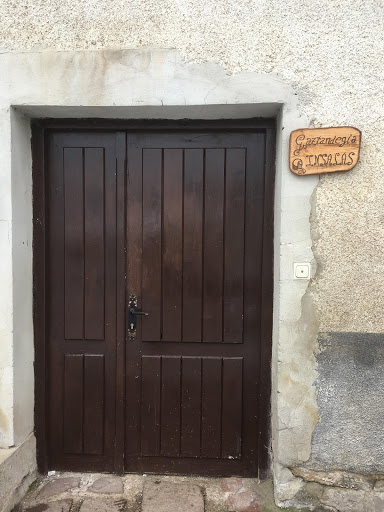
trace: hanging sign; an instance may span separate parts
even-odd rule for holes
[[[361,136],[361,132],[357,129],[352,127],[338,127],[334,128],[325,128],[299,129],[292,132],[290,136],[289,157],[289,165],[292,172],[298,175],[308,175],[347,171],[352,169],[357,163],[359,156]]]

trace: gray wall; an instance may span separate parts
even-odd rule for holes
[[[384,473],[384,336],[379,334],[353,333],[338,333],[330,332],[319,334],[319,344],[320,352],[317,357],[319,377],[316,383],[318,394],[319,420],[313,434],[311,465],[323,469],[342,469],[358,473]]]

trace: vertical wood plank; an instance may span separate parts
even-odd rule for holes
[[[183,341],[190,342],[200,342],[202,338],[202,248],[203,226],[203,197],[204,175],[204,151],[200,149],[186,149],[184,159],[184,189],[183,262]]]
[[[242,403],[243,399],[242,364],[242,358],[223,358],[223,399],[222,422],[222,458],[237,458],[241,457],[242,429]]]
[[[244,262],[244,316],[243,333],[244,343],[248,343],[255,347],[255,333],[260,332],[260,311],[262,272],[262,251],[264,207],[264,171],[265,159],[264,134],[256,134],[252,145],[248,145],[247,152],[246,189],[245,212],[245,239]],[[255,374],[259,375],[259,356],[255,360]],[[257,344],[261,343],[258,335],[257,337]]]
[[[116,274],[117,278],[116,283],[117,300],[116,317],[116,428],[114,448],[114,472],[120,474],[124,473],[125,427],[126,409],[125,390],[126,380],[125,345],[125,324],[126,314],[125,299],[126,277],[126,245],[125,241],[126,231],[126,220],[125,216],[126,196],[126,134],[119,131],[116,135],[116,229],[117,236],[116,251]]]
[[[225,224],[224,287],[224,310],[223,314],[224,328],[224,342],[231,343],[241,343],[243,339],[243,291],[244,269],[244,224],[245,202],[245,149],[226,149],[226,181],[225,204]]]
[[[65,294],[65,339],[82,339],[84,335],[84,241],[84,219],[83,210],[84,206],[83,197],[84,186],[83,179],[83,148],[63,148],[64,170],[64,237],[65,243],[64,248],[65,270],[64,286]]]
[[[142,173],[142,150],[136,136],[130,134],[127,139],[127,221],[127,238],[126,242],[127,252],[127,290],[126,301],[131,294],[135,294],[138,299],[138,306],[142,308],[142,240],[143,200],[142,188],[143,184]],[[137,318],[137,334],[136,343],[125,343],[126,352],[125,365],[126,390],[125,397],[125,409],[127,413],[125,417],[125,471],[133,471],[128,461],[133,456],[139,456],[141,452],[141,429],[140,425],[141,417],[141,373],[142,369],[139,351],[139,344],[142,338],[142,324],[148,321],[150,317],[145,317],[143,323],[141,318]]]
[[[104,312],[105,290],[104,234],[104,211],[105,207],[104,188],[104,148],[84,148],[84,255],[85,259],[84,270],[85,274],[84,293],[84,339],[104,339],[105,311]]]
[[[64,447],[64,453],[71,454],[83,454],[83,415],[84,405],[83,401],[84,383],[84,356],[81,354],[65,354],[64,373],[64,402],[63,429],[64,437],[63,441]]]
[[[162,223],[162,149],[143,149],[143,254],[142,277],[142,307],[149,315],[142,324],[142,341],[155,341],[161,339],[161,311],[162,257],[161,250],[162,244],[161,235]]]
[[[203,358],[202,365],[202,419],[201,442],[201,456],[208,458],[220,458],[221,454],[221,433],[222,411],[222,358]]]
[[[225,149],[207,149],[205,155],[205,172],[204,237],[204,258],[203,281],[203,342],[223,342],[222,324],[223,302],[223,266],[224,202],[225,178]]]
[[[182,396],[181,401],[182,405],[181,444],[181,455],[187,457],[200,457],[200,451],[201,413],[201,363],[202,359],[198,357],[183,357],[182,362]]]
[[[259,378],[263,367],[270,368],[270,363],[261,364],[260,355],[261,346],[265,343],[271,344],[271,337],[260,337],[262,304],[268,297],[263,297],[261,284],[263,273],[269,269],[274,268],[272,258],[266,261],[264,268],[262,255],[264,243],[263,239],[264,207],[273,208],[273,196],[264,197],[265,173],[265,133],[252,134],[252,143],[247,146],[246,183],[245,244],[244,267],[244,318],[243,337],[248,356],[243,359],[244,373],[243,429],[244,434],[242,445],[243,458],[247,453],[253,471],[260,471],[259,460],[260,453],[256,450],[257,442],[261,430],[267,431],[269,414],[262,423],[259,412],[260,403],[264,400],[263,392],[268,385]],[[268,441],[262,448],[262,452],[267,454]],[[270,404],[270,394],[265,396],[266,403]],[[252,386],[250,380],[250,375],[252,375]]]
[[[46,213],[47,209],[49,192],[46,182],[46,175],[52,153],[50,146],[46,142],[43,128],[32,125],[32,133],[31,144],[33,165],[32,170],[33,195],[32,199],[33,211],[33,232],[32,236],[33,244],[33,315],[35,358],[35,415],[36,455],[38,471],[42,474],[48,473],[48,426],[46,421],[49,416],[47,405],[48,394],[45,376],[48,360],[46,346],[47,337],[46,326],[46,299],[47,293],[46,270],[47,250],[49,246],[47,238],[48,233]],[[44,155],[48,156],[48,162],[44,160]]]
[[[260,363],[259,412],[258,417],[259,425],[267,425],[270,417],[271,375],[272,342],[273,308],[273,270],[274,248],[274,215],[273,200],[275,180],[275,132],[271,129],[266,130],[264,146],[265,150],[265,162],[264,167],[265,171],[264,194],[265,199],[264,204],[263,241],[261,297],[262,297],[260,337],[261,341],[260,352]],[[267,428],[259,427],[258,450],[258,464],[260,477],[265,478],[269,470],[269,455],[267,447],[269,443],[269,432]]]
[[[85,355],[84,360],[84,453],[94,455],[102,455],[104,447],[104,420],[105,422],[104,409],[105,379],[104,364],[104,355],[98,354],[96,355]]]
[[[117,323],[116,321],[117,307],[117,274],[116,269],[117,263],[117,259],[121,254],[117,255],[117,245],[116,240],[117,236],[116,223],[117,219],[116,204],[116,139],[115,134],[110,134],[109,144],[105,143],[105,176],[105,228],[106,232],[105,257],[106,280],[105,285],[105,314],[106,318],[105,327],[105,365],[106,387],[105,416],[109,419],[105,423],[105,436],[106,442],[105,453],[113,459],[116,431],[116,334]],[[121,281],[123,276],[118,276]]]
[[[183,193],[183,149],[164,149],[163,213],[163,228],[162,235],[163,257],[162,261],[163,267],[162,277],[163,281],[162,287],[163,291],[163,337],[163,341],[181,341],[182,299],[182,265]]]
[[[142,356],[142,383],[141,406],[141,451],[142,455],[159,455],[160,451],[160,429],[161,407],[161,356]]]
[[[66,351],[65,330],[65,222],[64,181],[65,177],[64,168],[64,150],[59,135],[51,134],[47,141],[48,159],[46,172],[49,177],[47,181],[47,206],[46,210],[47,218],[47,253],[40,256],[46,256],[46,311],[47,317],[44,326],[46,330],[46,349],[47,365],[46,372],[41,376],[48,395],[47,412],[49,416],[49,422],[47,434],[49,465],[56,455],[64,452],[64,414],[65,392],[64,388],[65,378],[65,359],[64,355]],[[44,417],[40,420],[44,422]]]
[[[161,398],[161,456],[178,457],[180,453],[180,412],[181,391],[180,387],[181,381],[181,357],[162,357]]]

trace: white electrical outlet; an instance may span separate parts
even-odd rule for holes
[[[294,263],[294,279],[298,279],[309,280],[311,276],[311,264],[309,263]]]

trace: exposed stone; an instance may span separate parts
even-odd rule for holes
[[[80,477],[68,477],[60,478],[60,477],[56,479],[47,483],[39,493],[39,499],[43,498],[47,498],[53,496],[61,494],[77,487],[79,487],[80,483]]]
[[[277,497],[280,502],[287,500],[292,500],[300,490],[304,487],[304,481],[300,478],[295,478],[291,473],[291,480],[279,482],[277,488]]]
[[[323,504],[336,508],[340,512],[383,512],[384,508],[384,497],[383,493],[375,494],[362,491],[328,488],[324,493],[323,498]]]
[[[375,491],[384,492],[384,480],[377,480],[375,484],[374,489]]]
[[[384,510],[384,494],[382,493],[381,493],[373,496],[373,507],[374,505],[373,511],[376,512],[383,512]]]
[[[223,491],[226,492],[235,493],[239,491],[242,488],[243,484],[242,480],[239,478],[234,477],[230,478],[226,478],[222,480],[221,485]]]
[[[93,484],[89,488],[88,490],[95,493],[112,494],[118,494],[123,493],[123,483],[120,477],[112,476],[105,476],[95,480]]]
[[[322,496],[324,491],[324,487],[323,486],[319,484],[314,482],[310,482],[310,483],[305,484],[305,489],[308,494],[313,497],[319,500],[320,500]]]
[[[118,498],[114,500],[114,506],[117,506],[118,510],[122,512],[125,512],[126,510],[127,504],[127,500],[123,498]],[[141,499],[139,503],[136,498],[134,505],[140,505],[141,501]],[[134,509],[130,508],[130,511]],[[136,510],[136,507],[133,508]]]
[[[298,476],[308,482],[315,482],[323,485],[340,487],[349,489],[364,490],[372,490],[376,476],[372,475],[361,475],[354,473],[342,471],[319,471],[307,468],[299,467],[290,468],[294,476]]]
[[[204,500],[202,492],[199,485],[183,483],[178,484],[159,480],[145,482],[143,490],[142,512],[204,512]],[[249,512],[254,512],[250,510]]]
[[[306,487],[302,489],[295,495],[294,502],[300,504],[300,507],[304,506],[309,508],[312,510],[317,506],[320,504],[319,498],[307,492]]]
[[[61,500],[49,503],[44,503],[36,504],[32,506],[22,509],[23,512],[69,512],[72,505],[72,499],[64,499],[66,500]]]
[[[98,497],[98,498],[85,499],[82,504],[80,508],[80,512],[120,512],[124,511],[126,502],[125,500],[114,500],[111,498],[102,498]]]
[[[365,492],[361,490],[339,489],[330,487],[325,489],[322,500],[323,504],[333,507],[340,512],[374,512],[372,507],[367,509],[367,496]]]
[[[21,444],[20,446],[8,449],[0,449],[0,510],[12,510],[20,501],[28,490],[29,486],[33,483],[37,476],[36,467],[36,454],[35,437],[31,434],[26,441]]]
[[[232,495],[230,495],[227,500],[227,507],[229,512],[261,512],[262,508],[260,502],[259,496],[255,493],[251,491],[245,491]]]

